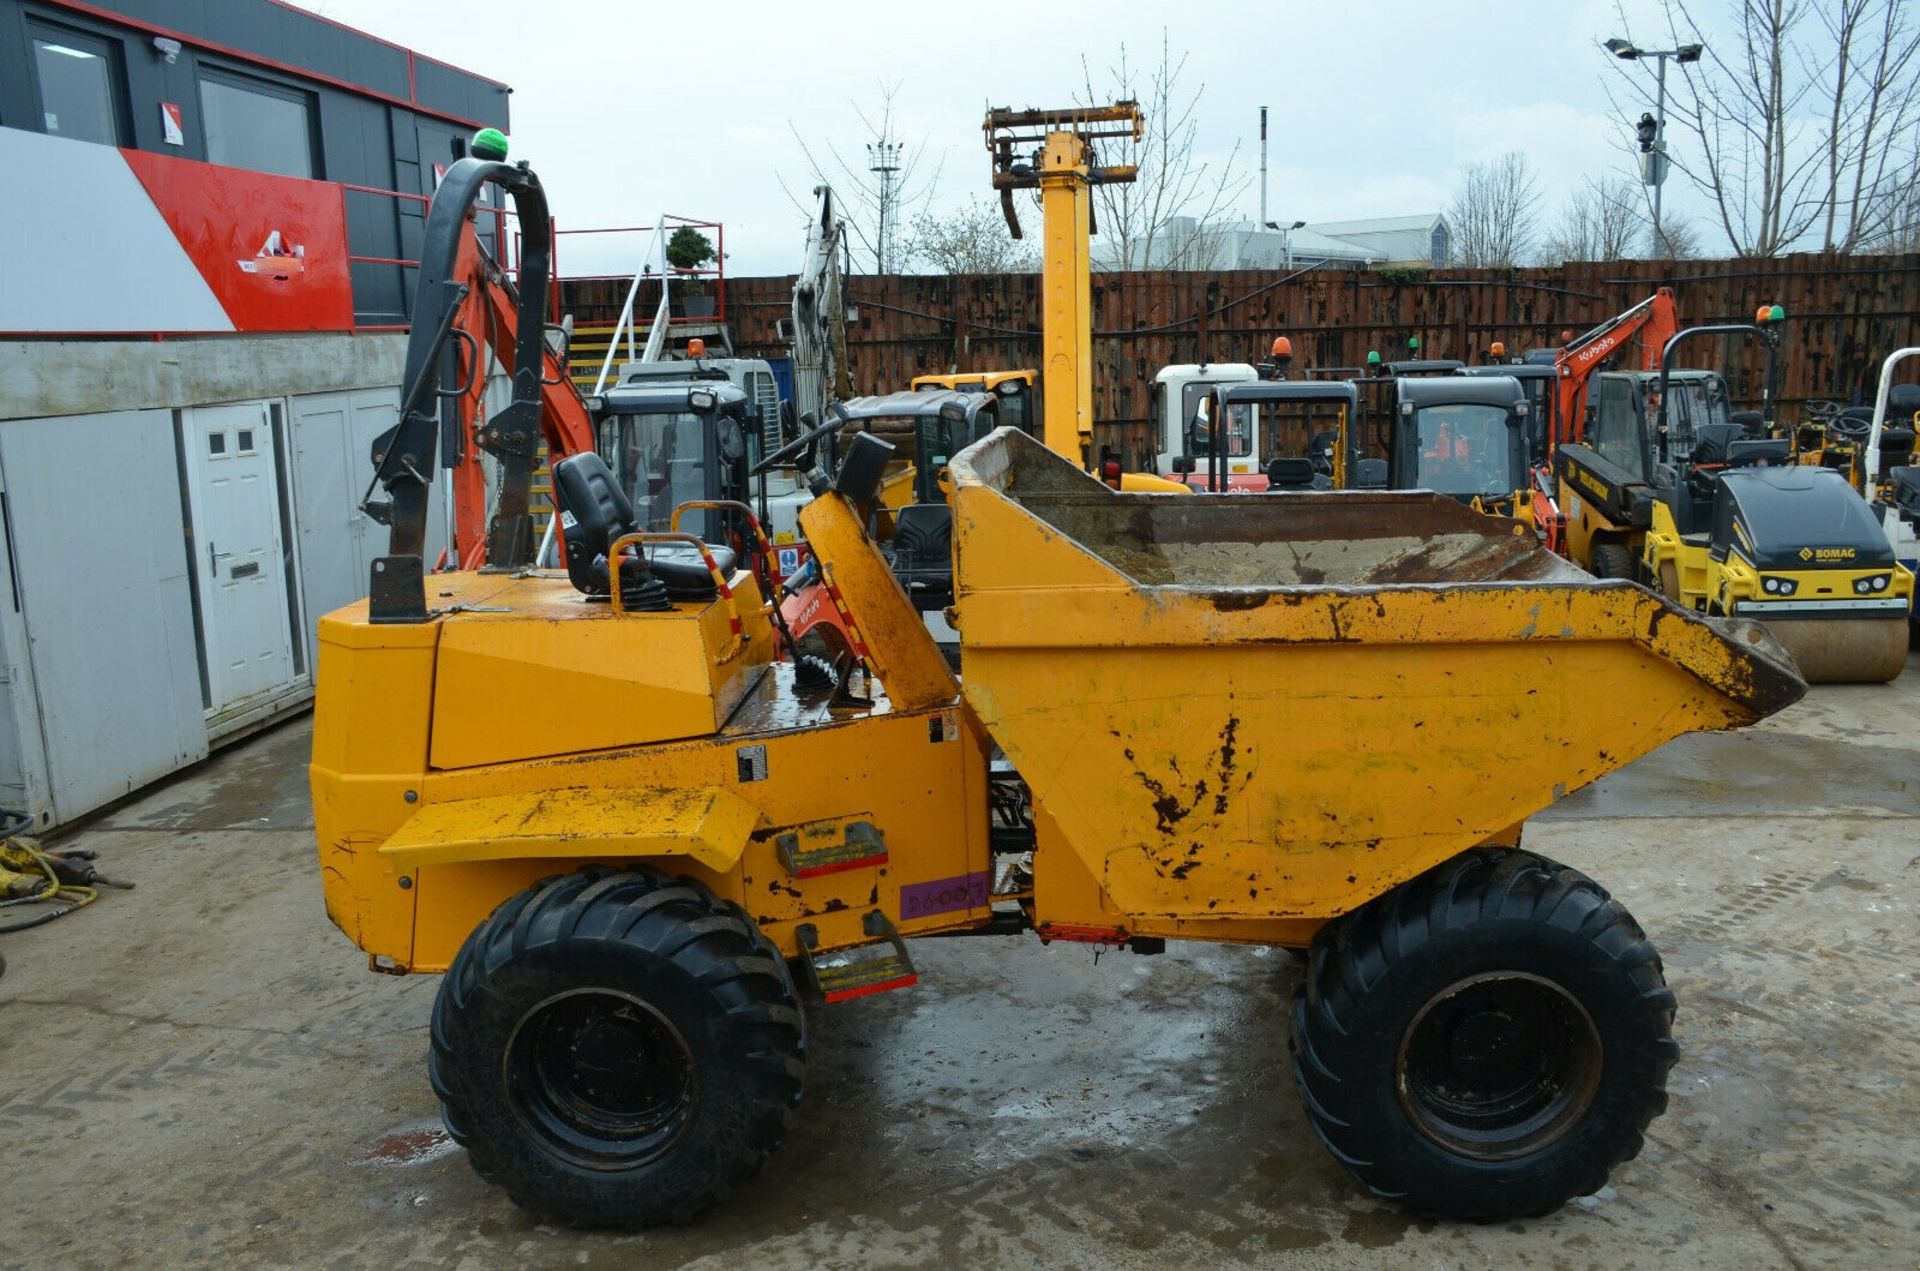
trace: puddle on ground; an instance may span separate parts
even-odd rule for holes
[[[390,1133],[375,1141],[362,1156],[362,1161],[383,1166],[408,1166],[424,1164],[445,1157],[459,1149],[445,1129],[437,1124],[422,1124]]]
[[[1913,750],[1756,730],[1685,735],[1561,800],[1540,816],[1543,821],[1603,817],[1698,816],[1703,808],[1738,810],[1741,814],[1800,813],[1819,808],[1877,810],[1904,816],[1920,815],[1920,765]]]

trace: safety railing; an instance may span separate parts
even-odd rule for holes
[[[354,225],[348,197],[355,194],[418,206],[423,225],[431,196],[342,182],[337,184],[340,190],[342,224],[350,242]],[[503,207],[491,207],[480,213],[493,221],[493,240],[495,244],[512,244],[513,258],[500,261],[510,275],[517,270],[518,232],[509,239],[507,223],[515,214]],[[359,316],[363,309],[359,278],[353,280],[354,295],[355,331],[406,331],[410,325],[403,311],[396,322],[361,322]],[[350,272],[357,266],[384,266],[402,270],[418,268],[418,258],[377,256],[350,252],[347,258]],[[407,303],[407,287],[404,279],[396,280],[395,294],[402,307]],[[394,240],[403,241],[405,236],[397,215],[394,224]]]
[[[655,361],[664,353],[669,329],[674,323],[719,322],[725,321],[724,230],[720,224],[671,214],[663,214],[650,229],[648,243],[634,269],[595,381],[593,393],[602,392],[624,339],[629,361]],[[714,264],[685,268],[672,266],[667,255],[671,234],[684,228],[714,232]],[[673,314],[673,289],[676,283],[702,297],[709,283],[713,289],[711,311],[689,312],[693,305],[684,301],[681,315]],[[640,346],[638,310],[644,287],[651,282],[659,285],[659,298],[648,323],[645,347]],[[556,241],[565,234],[586,235],[649,232],[648,227],[555,230]],[[569,282],[608,280],[626,275],[580,274],[562,276]],[[554,289],[555,321],[560,320],[561,288]]]

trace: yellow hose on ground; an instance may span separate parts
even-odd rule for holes
[[[96,887],[62,882],[56,870],[54,859],[32,839],[13,837],[0,842],[0,898],[0,909],[31,905],[55,905],[60,907],[36,913],[23,921],[0,923],[0,933],[23,930],[49,922],[93,903],[100,896]]]

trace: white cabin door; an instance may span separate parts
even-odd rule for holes
[[[278,486],[270,412],[267,403],[252,402],[190,408],[182,413],[192,507],[194,570],[202,623],[210,712],[214,717],[245,701],[282,688],[295,680]]]

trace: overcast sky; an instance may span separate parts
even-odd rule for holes
[[[855,111],[878,104],[881,84],[894,84],[899,133],[939,175],[936,208],[990,194],[980,124],[986,105],[1067,107],[1081,94],[1083,54],[1101,90],[1122,43],[1137,64],[1153,60],[1165,27],[1175,55],[1188,54],[1183,83],[1201,90],[1198,145],[1209,164],[1258,170],[1258,108],[1270,106],[1269,218],[1287,223],[1443,211],[1462,167],[1519,148],[1540,170],[1548,222],[1583,174],[1626,173],[1632,121],[1612,112],[1604,86],[1614,75],[1598,41],[1618,33],[1655,47],[1664,35],[1651,0],[1625,0],[1630,29],[1623,31],[1612,0],[1461,2],[1168,3],[975,0],[959,5],[884,2],[808,3],[710,0],[682,5],[559,0],[539,5],[473,0],[450,6],[413,0],[304,0],[326,16],[511,85],[513,152],[541,173],[561,228],[649,223],[663,211],[724,222],[729,274],[792,273],[801,257],[805,223],[787,191],[804,198],[813,181],[796,130],[825,162],[829,145],[861,161],[867,136]],[[561,240],[562,273],[630,266],[586,257],[580,239]],[[1669,209],[1698,211],[1677,173],[1666,188]],[[1250,218],[1258,211],[1257,175],[1232,212]],[[1679,160],[1684,138],[1669,130]]]

